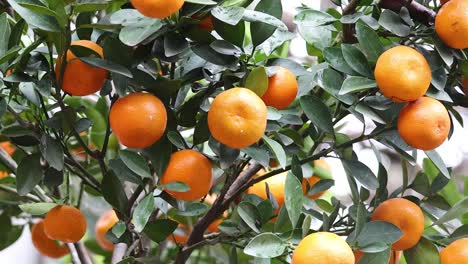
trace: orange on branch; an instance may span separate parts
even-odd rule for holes
[[[448,137],[451,126],[450,118],[447,110],[444,105],[435,99],[428,97],[422,97],[416,101],[407,104],[401,111],[398,118],[398,131],[402,138],[410,145],[415,148],[423,150],[431,150],[436,148],[442,144]]]
[[[355,264],[355,258],[351,248],[343,238],[335,234],[327,232],[317,232],[307,236],[302,240],[294,251],[292,257],[292,264],[307,264],[311,263],[316,264]]]
[[[44,229],[44,224],[42,220],[34,225],[31,230],[31,237],[33,244],[40,254],[52,258],[59,258],[64,256],[69,253],[67,246],[63,244],[59,244],[58,242],[51,239],[45,234]]]
[[[430,86],[432,75],[430,67],[427,61],[423,55],[414,49],[404,46],[397,46],[386,51],[378,58],[374,73],[378,88],[379,88],[383,95],[396,102],[407,102],[416,100],[424,95]]]
[[[322,179],[314,174],[312,177],[306,178],[303,179],[302,186],[304,192],[306,195],[307,187],[306,180],[309,184],[310,189]],[[316,160],[313,162],[315,170],[315,168],[327,171],[330,175],[331,173],[331,169],[327,162],[325,160],[319,159],[321,160]],[[317,199],[321,197],[325,192],[326,191],[323,191],[318,193],[307,196],[311,199]]]
[[[165,131],[167,123],[167,113],[164,105],[158,97],[148,93],[132,93],[117,100],[111,108],[109,119],[112,130],[120,143],[130,148],[146,148],[157,142],[163,135]]]
[[[262,98],[266,105],[274,107],[280,110],[287,108],[295,99],[297,95],[298,91],[298,83],[295,76],[292,72],[285,68],[281,67],[277,67],[277,73],[269,78],[268,88]]]
[[[164,173],[161,178],[161,184],[165,185],[174,182],[181,182],[187,185],[191,189],[185,192],[181,192],[166,190],[173,197],[180,200],[191,201],[195,201],[200,199],[208,193],[211,188],[213,178],[211,161],[199,152],[192,150],[181,150],[172,154],[168,165]]]
[[[272,194],[279,206],[277,212],[278,212],[281,207],[284,203],[285,195],[284,191],[286,179],[288,172],[284,172],[279,174],[275,175],[257,183],[250,187],[247,191],[248,194],[253,194],[263,199],[264,200],[268,200],[267,190],[266,189],[266,185],[268,185],[269,192]],[[266,172],[262,171],[257,173],[256,177],[260,176]]]
[[[184,4],[185,0],[169,0],[171,1],[165,0],[131,0],[132,5],[142,14],[148,17],[162,19],[166,18],[174,14],[180,10]]]
[[[64,72],[62,82],[62,89],[71,95],[76,96],[83,96],[95,93],[102,88],[109,74],[107,70],[89,65],[78,59],[71,50],[68,49],[66,59],[67,63]],[[71,46],[81,46],[92,50],[98,54],[102,58],[104,57],[102,47],[92,41],[86,40],[80,40],[71,42]],[[55,71],[56,71],[57,81],[59,81],[61,70],[61,58],[58,58]]]
[[[267,108],[263,101],[251,90],[244,88],[232,88],[221,93],[215,98],[208,113],[208,126],[211,133],[214,138],[225,145],[235,149],[239,149],[247,147],[259,141],[265,132],[267,123]]]
[[[393,198],[382,203],[376,208],[371,217],[372,221],[383,221],[388,222],[398,227],[403,233],[402,237],[392,245],[392,250],[400,251],[408,249],[414,246],[419,242],[424,230],[424,216],[422,211],[418,205],[404,198]]]
[[[104,214],[100,217],[96,223],[95,228],[96,240],[100,247],[104,250],[108,251],[112,251],[114,247],[113,243],[107,239],[106,239],[105,235],[119,220],[114,210],[109,210]]]
[[[59,205],[50,210],[46,215],[44,221],[44,231],[47,236],[51,239],[61,241],[67,243],[73,243],[77,242],[85,235],[87,223],[86,224],[86,219],[79,209],[71,206],[63,205]]]
[[[468,238],[462,238],[453,242],[449,245],[440,251],[441,264],[464,264],[468,263]]]
[[[451,0],[446,3],[441,7],[436,16],[435,23],[435,28],[436,32],[441,39],[449,46],[456,49],[464,49],[468,48],[468,1],[464,0]]]

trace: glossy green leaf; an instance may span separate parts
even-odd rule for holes
[[[138,232],[142,232],[146,225],[155,208],[154,198],[152,193],[150,193],[138,203],[133,213],[133,223],[135,226],[135,231]]]

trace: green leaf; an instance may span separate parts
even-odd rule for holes
[[[409,249],[404,251],[404,256],[407,263],[416,264],[425,264],[429,263],[434,264],[441,264],[438,250],[436,246],[430,241],[424,237],[422,237],[417,245]]]
[[[223,40],[214,40],[210,45],[211,48],[217,52],[224,55],[228,55],[237,56],[241,55],[242,51],[239,48],[232,44],[227,41]]]
[[[286,244],[276,235],[272,233],[264,233],[259,235],[258,235],[251,240],[244,249],[244,253],[251,256],[263,258],[272,258],[277,257],[283,254],[283,253],[286,248]]]
[[[186,192],[190,190],[191,188],[186,183],[180,182],[176,181],[178,182],[171,182],[161,186],[163,188],[171,191],[180,192]]]
[[[255,146],[250,146],[250,147],[242,149],[242,153],[243,152],[249,156],[254,160],[260,163],[262,166],[267,167],[269,166],[270,156],[268,150],[267,150],[264,148],[259,147]]]
[[[403,37],[408,36],[410,32],[410,27],[403,22],[399,15],[392,11],[387,9],[385,9],[381,14],[381,15],[378,22],[382,27],[398,36]]]
[[[258,210],[252,203],[248,202],[241,202],[238,206],[237,210],[239,215],[244,222],[253,230],[258,233],[260,233],[259,227],[256,225],[261,223],[261,219],[260,214]]]
[[[187,49],[189,45],[188,44],[187,40],[181,35],[177,33],[173,32],[169,32],[164,38],[164,52],[166,57],[171,57],[180,54]]]
[[[370,67],[364,54],[356,47],[350,44],[342,44],[341,48],[343,56],[348,65],[355,71],[359,73],[364,76],[371,78],[375,78],[371,68]]]
[[[11,245],[20,238],[20,237],[23,232],[23,227],[25,226],[12,225],[10,217],[5,213],[4,213],[0,215],[0,250],[3,250]]]
[[[127,213],[129,206],[129,202],[125,192],[122,184],[112,171],[109,171],[104,177],[102,181],[101,186],[105,186],[105,188],[102,188],[102,194],[105,200],[116,209],[122,213]]]
[[[364,164],[358,161],[350,160],[342,160],[343,164],[345,168],[350,176],[357,179],[362,185],[368,189],[372,190],[376,190],[379,186],[379,183],[375,174]]]
[[[244,14],[245,9],[241,7],[227,7],[217,6],[211,10],[211,15],[218,20],[233,26],[237,25],[241,20]]]
[[[211,207],[207,204],[203,203],[189,203],[183,211],[178,211],[177,213],[178,215],[187,217],[198,216],[205,214],[209,209]]]
[[[62,146],[58,140],[54,139],[48,135],[43,135],[40,146],[42,154],[47,162],[48,162],[50,166],[58,171],[62,171],[64,166],[64,155]]]
[[[376,243],[385,243],[388,247],[392,244],[400,239],[403,234],[401,230],[393,224],[383,221],[372,221],[365,224],[356,239],[357,244],[362,248],[369,246]]]
[[[119,155],[124,164],[132,171],[138,175],[145,178],[152,178],[152,176],[149,168],[147,163],[143,157],[136,153],[132,151],[126,150],[120,150]]]
[[[113,226],[111,230],[113,234],[116,238],[120,238],[125,233],[126,229],[126,225],[123,221],[119,221]]]
[[[236,67],[237,62],[237,58],[235,56],[231,56],[220,54],[218,53],[214,50],[208,45],[196,45],[191,47],[193,52],[200,57],[205,60],[216,65],[224,66],[229,67]]]
[[[252,35],[252,42],[255,47],[265,42],[268,38],[272,36],[275,31],[277,27],[273,26],[274,25],[269,25],[261,21],[259,22],[253,22],[250,24],[251,32],[255,32]],[[282,9],[282,5],[280,0],[262,0],[256,5],[255,10],[263,13],[268,14],[278,19],[281,19],[283,11]]]
[[[323,54],[325,61],[329,63],[333,68],[341,72],[351,75],[357,75],[357,72],[353,70],[344,58],[343,53],[341,49],[337,47],[329,47],[324,49]]]
[[[260,97],[264,95],[268,88],[269,82],[269,80],[267,72],[265,68],[266,67],[261,66],[261,67],[254,68],[249,74],[246,81],[245,86],[247,88],[248,88],[253,91]]]
[[[391,251],[389,248],[388,249],[381,252],[373,253],[366,253],[358,260],[360,261],[356,263],[358,264],[366,264],[383,263],[387,263],[389,262]],[[395,264],[393,263],[388,263],[390,264]]]
[[[287,157],[283,147],[277,142],[271,139],[264,135],[262,138],[264,138],[263,139],[275,156],[281,167],[284,168],[286,167]]]
[[[15,11],[27,22],[30,27],[52,32],[61,32],[61,28],[58,22],[57,18],[48,15],[40,14],[31,10],[21,6],[17,0],[7,0],[8,2]]]
[[[294,18],[294,22],[299,25],[312,28],[330,23],[336,21],[337,19],[331,15],[327,13],[311,9],[307,9],[297,14]]]
[[[302,207],[304,200],[302,185],[298,178],[292,174],[289,173],[286,178],[285,187],[285,205],[291,221],[294,227],[297,224],[302,211]]]
[[[323,103],[321,99],[315,96],[311,95],[307,95],[300,98],[300,103],[307,117],[311,120],[313,124],[325,132],[333,133],[333,126],[332,117],[328,107],[325,103]]]
[[[234,25],[234,26],[217,19],[216,17],[212,17],[212,19],[215,31],[225,40],[237,46],[238,47],[243,47],[244,40],[245,36],[245,22],[241,20],[238,24]]]
[[[384,48],[375,30],[374,30],[362,22],[358,22],[356,25],[356,35],[363,52],[365,53],[369,61],[375,63],[380,55],[384,52]]]
[[[119,179],[121,182],[128,181],[137,184],[142,184],[142,182],[141,177],[128,168],[123,161],[119,158],[114,158],[116,159],[111,159],[109,162],[109,166],[115,174]]]
[[[430,151],[425,151],[425,152],[427,156],[435,165],[440,171],[444,176],[450,179],[450,173],[447,168],[444,162],[438,153],[434,150]]]
[[[344,81],[341,87],[339,94],[342,95],[349,93],[357,92],[377,87],[377,85],[375,81],[364,77],[356,76],[348,76]]]
[[[79,59],[89,65],[100,68],[105,69],[111,72],[117,73],[126,77],[131,78],[133,77],[132,73],[126,68],[125,67],[107,60],[101,59],[102,58],[88,57],[80,57],[77,59]]]
[[[5,12],[0,15],[0,58],[1,58],[6,55],[9,48],[9,46],[8,46],[11,30],[8,21],[6,12]],[[0,65],[4,63],[0,62]]]
[[[31,203],[23,204],[19,205],[20,209],[24,212],[33,215],[43,215],[50,211],[53,208],[57,206],[57,204],[55,203],[44,203],[40,202],[42,203]]]
[[[142,232],[146,225],[149,219],[152,214],[155,207],[154,198],[152,193],[150,193],[143,199],[139,202],[135,209],[133,213],[133,223],[135,226],[135,231],[138,232]]]
[[[148,18],[144,18],[135,23],[126,26],[120,31],[119,38],[123,43],[129,46],[135,46],[139,44],[144,41],[162,28],[163,24],[161,20]],[[112,17],[111,20],[112,22]]]
[[[216,5],[217,3],[213,1],[209,0],[185,0],[185,2],[190,3],[202,5]]]
[[[27,156],[21,160],[18,166],[16,178],[16,181],[18,194],[22,196],[27,194],[32,191],[37,184],[42,180],[43,176],[43,172],[42,167],[40,161],[40,154],[36,153]]]
[[[157,243],[164,241],[171,234],[177,229],[178,225],[178,223],[169,219],[158,219],[153,222],[151,222],[147,223],[143,231],[151,240]]]
[[[453,205],[451,209],[449,210],[436,221],[432,224],[435,225],[439,225],[454,219],[468,212],[468,197],[465,197],[454,205]]]

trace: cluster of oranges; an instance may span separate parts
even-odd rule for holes
[[[448,112],[442,103],[430,97],[423,97],[430,85],[432,77],[430,66],[422,54],[414,49],[404,46],[398,46],[385,51],[377,60],[375,71],[375,78],[378,86],[383,95],[396,102],[408,102],[401,111],[398,118],[398,131],[402,138],[410,145],[415,148],[425,150],[431,150],[441,145],[447,138],[451,127],[450,118]]]
[[[69,250],[65,243],[76,243],[86,234],[87,223],[86,219],[79,209],[71,206],[63,205],[59,205],[50,210],[46,215],[44,219],[33,225],[31,231],[31,237],[33,244],[42,255],[52,258],[59,258],[68,254]],[[113,250],[113,244],[105,238],[106,234],[118,220],[116,213],[111,209],[100,217],[95,226],[96,240],[103,250],[109,251]]]

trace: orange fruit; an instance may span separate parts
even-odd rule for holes
[[[174,231],[174,233],[168,236],[168,239],[173,242],[179,244],[185,244],[187,241],[190,234],[190,231],[188,227],[184,225],[180,224],[179,224],[178,228]]]
[[[44,231],[47,236],[51,239],[61,241],[67,243],[73,243],[77,242],[85,235],[86,229],[87,224],[84,216],[79,209],[71,206],[63,205],[59,205],[50,210],[46,215],[44,221]]]
[[[389,264],[398,264],[400,260],[401,255],[401,251],[391,251],[390,259],[389,260]],[[360,259],[364,254],[364,253],[360,251],[356,251],[354,252],[355,260],[355,264],[357,264]]]
[[[59,258],[68,254],[69,252],[67,246],[63,244],[59,244],[55,241],[47,237],[44,231],[44,224],[42,220],[34,225],[31,230],[31,237],[33,244],[38,251],[43,255],[52,258]]]
[[[401,111],[398,118],[398,131],[402,138],[410,145],[415,148],[423,150],[431,150],[436,148],[442,144],[447,139],[451,125],[449,114],[443,104],[436,100],[428,97],[422,97],[416,101],[407,104]]]
[[[451,0],[440,0],[441,5],[443,5]]]
[[[201,28],[210,32],[214,30],[214,26],[212,21],[212,17],[209,15],[202,19],[201,19],[199,24],[200,28]]]
[[[225,211],[222,217],[219,218],[212,222],[209,226],[207,230],[211,233],[218,232],[219,230],[219,224],[221,224],[224,220],[224,218],[228,216],[228,212],[226,211]],[[210,194],[205,197],[204,201],[206,204],[213,205],[213,204],[217,198],[217,194],[213,193],[214,194]]]
[[[315,175],[308,178],[304,178],[302,183],[302,187],[304,191],[305,195],[307,188],[306,181],[308,181],[310,188],[310,189],[321,180],[321,178]],[[331,169],[327,162],[324,160],[315,160],[313,163],[315,168],[319,168],[324,170],[331,171]],[[317,199],[321,197],[325,192],[326,191],[324,191],[308,196],[311,199]]]
[[[441,7],[436,16],[435,23],[435,28],[436,32],[441,39],[449,46],[456,49],[463,49],[468,48],[468,1],[464,0],[451,0],[446,3]]]
[[[449,245],[440,251],[441,264],[464,264],[468,263],[468,238],[462,238],[453,242]]]
[[[374,73],[377,84],[383,95],[396,102],[406,102],[416,100],[425,94],[429,87],[431,82],[432,76],[430,67],[427,61],[423,55],[414,49],[404,46],[397,46],[386,51],[378,58]]]
[[[215,98],[208,113],[208,127],[213,137],[220,142],[227,146],[235,149],[239,149],[247,147],[257,142],[263,135],[265,131],[267,123],[267,108],[263,101],[251,90],[244,88],[232,88],[221,93]]]
[[[114,210],[109,210],[104,214],[100,217],[96,223],[95,228],[96,240],[102,249],[108,251],[112,251],[114,247],[113,243],[105,238],[106,233],[116,224],[119,220]]]
[[[0,147],[4,149],[10,157],[11,156],[12,156],[16,150],[16,147],[8,141],[5,141],[0,143]]]
[[[5,76],[8,76],[12,74],[13,73],[13,69],[7,69],[5,73]]]
[[[467,89],[468,89],[468,77],[462,77],[462,81],[461,82],[462,84],[462,88]]]
[[[142,14],[147,17],[163,19],[168,17],[177,12],[181,9],[185,1],[186,0],[169,0],[171,1],[165,0],[131,0],[132,5]]]
[[[95,93],[102,88],[109,74],[107,70],[89,65],[80,60],[68,49],[66,58],[67,62],[62,81],[62,89],[69,94],[75,96],[83,96]],[[89,40],[79,40],[71,42],[71,46],[80,46],[85,47],[94,51],[103,59],[103,51],[101,46]],[[56,64],[56,72],[57,80],[59,80],[61,72],[61,59],[59,58]]]
[[[354,264],[355,258],[352,250],[345,240],[335,234],[327,232],[317,232],[307,236],[302,240],[294,251],[292,257],[292,264],[307,264],[311,263],[316,264]]]
[[[273,196],[277,202],[279,206],[277,210],[277,213],[284,203],[285,195],[284,191],[285,187],[285,183],[287,175],[287,171],[279,174],[275,175],[257,183],[250,187],[247,191],[248,194],[253,194],[263,199],[263,200],[267,200],[268,198],[266,190],[266,184],[268,185],[269,191]],[[264,170],[262,174],[259,173],[255,176],[259,176],[264,174]]]
[[[111,108],[109,119],[112,130],[120,143],[130,148],[145,148],[150,146],[159,140],[163,135],[165,131],[167,122],[167,113],[164,105],[158,97],[148,93],[132,93],[117,100]]]
[[[191,189],[185,192],[179,192],[168,190],[166,190],[170,195],[179,200],[192,201],[199,200],[208,193],[211,188],[212,182],[212,168],[211,161],[199,152],[192,150],[181,150],[172,154],[168,165],[164,173],[161,178],[161,184],[165,185],[172,182],[181,182],[186,184]]]
[[[386,221],[398,227],[403,233],[402,237],[392,245],[392,249],[399,251],[408,249],[416,245],[422,236],[424,229],[424,216],[422,211],[418,205],[404,198],[393,198],[382,203],[376,208],[371,217],[372,221]]]
[[[266,105],[274,107],[279,110],[287,108],[295,99],[297,95],[298,91],[298,83],[295,76],[292,72],[285,68],[277,66],[277,73],[269,78],[268,88],[262,98]]]

